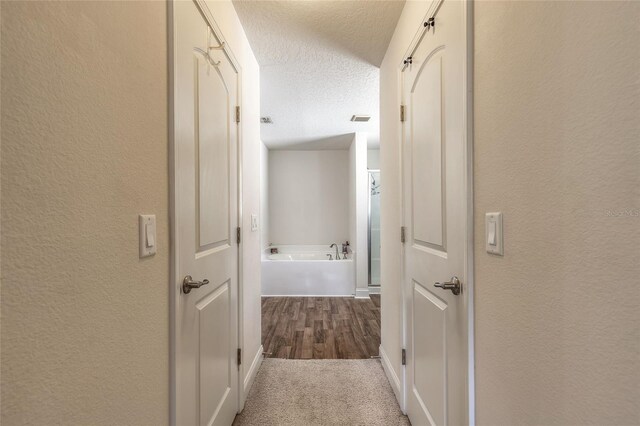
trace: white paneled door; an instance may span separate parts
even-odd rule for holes
[[[238,193],[237,160],[238,133],[235,115],[238,92],[238,73],[225,48],[212,30],[205,7],[193,1],[174,1],[173,5],[174,121],[174,249],[176,266],[174,347],[175,353],[175,424],[180,425],[231,425],[238,408],[238,367],[235,360],[238,343],[238,246],[236,240],[236,229],[238,225]]]
[[[404,262],[406,329],[406,366],[405,401],[408,415],[413,425],[462,425],[468,423],[467,402],[467,329],[466,256],[467,216],[465,90],[465,25],[463,1],[434,1],[428,16],[434,19],[422,38],[403,73],[403,102],[405,109],[403,152],[403,187],[405,239]]]

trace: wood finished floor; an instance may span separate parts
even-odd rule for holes
[[[370,299],[358,299],[346,297],[262,297],[262,342],[267,358],[306,359],[365,359],[378,356],[380,341],[380,295],[372,295]]]

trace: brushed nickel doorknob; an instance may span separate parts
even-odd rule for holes
[[[193,281],[192,277],[189,275],[185,276],[185,277],[183,281],[182,288],[184,294],[189,294],[192,288],[200,288],[201,286],[209,284],[209,280],[207,279],[202,280],[204,281]]]
[[[459,295],[461,291],[461,284],[459,280],[456,276],[455,276],[451,278],[451,281],[442,283],[438,282],[435,283],[434,286],[440,288],[447,290],[451,290],[454,295]]]

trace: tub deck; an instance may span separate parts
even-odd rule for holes
[[[335,260],[335,250],[330,250],[328,245],[279,245],[271,246],[265,250],[262,260],[262,296],[316,296],[320,297],[339,296],[354,296],[356,288],[356,275],[354,258],[358,254],[350,251],[347,259]],[[271,249],[278,250],[277,254],[271,253]]]

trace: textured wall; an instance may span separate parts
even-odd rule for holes
[[[168,423],[168,212],[166,5],[161,2],[67,2],[61,3],[1,2],[2,166],[2,424],[160,425]],[[157,214],[158,254],[143,260],[138,258],[138,213]]]
[[[640,424],[640,324],[638,317],[640,302],[640,104],[640,2],[476,2],[475,21],[475,140],[477,420],[479,424]],[[484,212],[504,211],[505,257],[495,257],[484,252]]]
[[[640,280],[640,109],[639,4],[630,2],[481,2],[475,2],[475,154],[476,370],[477,421],[481,424],[639,424],[640,338],[638,315]],[[382,346],[396,375],[401,373],[398,347],[402,345],[400,282],[400,246],[397,235],[401,220],[399,134],[400,75],[398,65],[425,13],[428,2],[407,2],[381,68],[381,160],[385,190],[382,202]],[[505,214],[505,257],[489,256],[484,249],[484,212],[502,210]]]
[[[334,242],[339,244],[349,239],[349,151],[343,150],[309,151],[290,151],[270,150],[269,155],[269,241],[275,244],[330,244]]]

